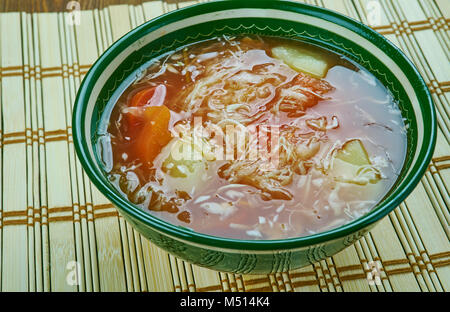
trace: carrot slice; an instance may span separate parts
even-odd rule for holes
[[[170,120],[170,110],[164,105],[162,106],[154,106],[146,107],[143,115],[145,123],[142,129],[139,133],[135,143],[135,150],[136,156],[140,158],[141,161],[146,162],[152,162],[161,151],[164,146],[168,144],[172,137],[168,128]]]

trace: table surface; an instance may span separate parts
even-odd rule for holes
[[[67,1],[57,0],[23,1],[3,0],[0,6],[0,16],[0,92],[1,96],[0,149],[0,242],[0,290],[43,291],[332,291],[450,291],[450,245],[449,241],[450,137],[450,38],[449,34],[450,0],[306,0],[302,2],[327,7],[367,23],[375,2],[379,4],[379,23],[370,25],[403,50],[414,62],[428,84],[435,103],[438,119],[438,140],[433,159],[425,175],[415,190],[399,207],[356,243],[334,256],[299,270],[267,275],[248,275],[220,273],[186,263],[162,251],[136,232],[90,182],[76,158],[72,138],[71,111],[77,88],[89,68],[106,48],[132,28],[160,14],[197,2],[129,1],[114,0],[100,1],[81,1],[81,26],[69,27],[64,22]],[[379,265],[381,285],[370,285],[366,279],[373,262]],[[76,284],[70,283],[67,278],[77,265],[81,273]]]
[[[0,2],[0,12],[19,12],[23,11],[28,12],[62,12],[66,10],[66,7],[69,1],[67,0],[4,0]],[[110,5],[119,5],[123,4],[134,5],[139,5],[146,1],[144,0],[79,0],[81,10],[85,10],[100,9]],[[171,2],[177,2],[175,1],[168,1]]]

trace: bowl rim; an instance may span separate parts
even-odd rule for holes
[[[74,103],[72,124],[73,128],[74,145],[79,159],[86,173],[94,184],[120,211],[124,211],[128,217],[139,220],[154,230],[191,243],[216,248],[223,248],[233,250],[242,250],[267,251],[296,249],[332,241],[358,232],[370,226],[385,216],[398,206],[413,190],[419,182],[426,170],[431,159],[436,142],[437,129],[436,122],[436,113],[431,95],[424,80],[414,65],[403,52],[382,35],[356,20],[331,10],[298,2],[283,0],[250,0],[244,1],[217,0],[198,4],[163,14],[135,28],[113,43],[97,60],[91,67],[81,83]],[[149,32],[172,22],[195,14],[204,9],[215,11],[225,10],[232,8],[274,8],[299,13],[307,12],[317,17],[331,21],[360,34],[371,41],[382,42],[395,62],[401,61],[403,70],[410,81],[413,80],[417,98],[424,99],[419,102],[422,113],[424,108],[429,110],[428,122],[429,136],[424,138],[417,161],[421,161],[417,170],[410,173],[404,178],[409,180],[394,198],[361,217],[339,227],[326,231],[306,236],[272,240],[247,240],[222,237],[205,234],[172,224],[146,212],[129,202],[118,194],[100,178],[94,164],[95,160],[89,156],[88,144],[84,139],[86,104],[89,98],[92,87],[104,67],[125,47],[140,37],[142,32]]]

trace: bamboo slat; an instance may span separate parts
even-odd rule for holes
[[[2,185],[2,235],[3,247],[7,252],[2,252],[2,291],[15,291],[26,290],[28,286],[28,260],[27,227],[27,164],[24,98],[16,95],[25,93],[21,76],[7,76],[13,72],[23,71],[22,41],[16,39],[21,37],[20,13],[9,13],[4,15],[0,22],[1,42],[2,90],[1,94],[2,106],[2,116],[8,116],[8,118],[2,118],[2,144],[3,148]],[[4,68],[8,68],[6,72]],[[10,224],[16,226],[8,226]]]
[[[170,11],[204,1],[151,1],[138,5],[120,5],[81,12],[81,23],[75,27],[65,23],[68,12],[48,13],[0,13],[0,169],[2,176],[0,180],[0,290],[39,291],[425,291],[450,291],[450,214],[449,210],[450,152],[449,112],[450,92],[449,32],[450,4],[444,0],[303,0],[309,4],[324,6],[368,24],[404,51],[414,62],[428,84],[436,105],[438,121],[438,140],[432,162],[417,188],[401,205],[370,232],[353,245],[334,256],[299,270],[267,275],[247,275],[221,273],[189,264],[159,249],[133,229],[102,194],[92,185],[76,157],[72,140],[71,115],[76,92],[86,72],[104,50],[131,29],[150,19]],[[380,284],[368,284],[367,275],[375,263],[380,269]],[[378,19],[373,18],[374,2],[379,10]],[[73,268],[80,269],[73,284]]]
[[[35,77],[29,75],[24,75],[25,85],[30,89],[25,95],[26,109],[28,112],[26,126],[29,130],[30,136],[27,136],[27,156],[28,160],[27,165],[28,181],[28,209],[29,227],[28,231],[29,265],[29,291],[42,290],[42,276],[41,271],[36,268],[42,268],[42,258],[40,252],[40,228],[36,226],[34,220],[39,217],[39,210],[40,206],[39,197],[39,163],[37,118],[36,101]],[[24,61],[28,62],[29,68],[34,68],[33,49],[34,49],[31,22],[31,14],[26,13],[22,13],[22,20],[26,21],[22,26],[23,33],[22,37],[27,46],[24,50]]]

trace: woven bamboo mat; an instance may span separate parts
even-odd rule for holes
[[[111,6],[101,10],[81,11],[81,25],[74,27],[65,23],[66,13],[0,13],[0,88],[1,92],[0,155],[0,242],[0,291],[41,291],[450,291],[449,203],[450,175],[450,61],[450,39],[449,34],[450,0],[309,0],[305,2],[336,10],[366,23],[373,20],[372,14],[379,14],[380,23],[372,26],[404,51],[415,63],[430,87],[438,114],[438,139],[435,154],[427,172],[413,193],[393,212],[357,243],[332,257],[302,269],[278,274],[253,276],[220,273],[183,262],[161,250],[134,231],[90,182],[76,157],[72,137],[71,113],[76,91],[89,67],[108,46],[132,28],[158,15],[197,2],[193,1],[174,3],[153,1],[137,6]],[[379,267],[381,283],[370,285],[367,278],[375,262]],[[77,280],[74,273],[77,266],[80,273]]]

